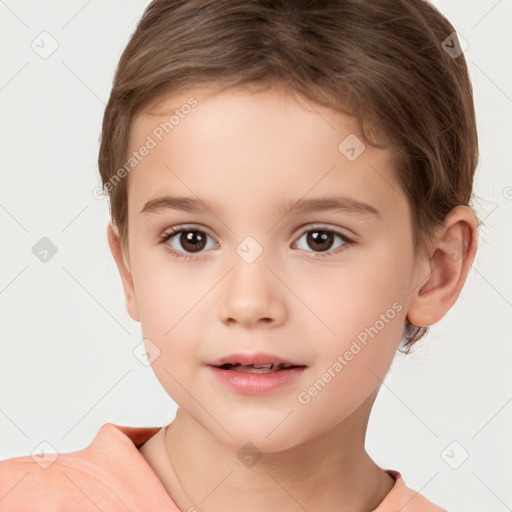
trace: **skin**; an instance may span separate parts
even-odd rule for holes
[[[130,147],[139,148],[156,127],[192,95],[199,103],[128,175],[128,247],[123,253],[115,227],[109,224],[106,235],[120,273],[130,316],[141,323],[144,338],[157,345],[161,353],[151,364],[162,385],[179,406],[175,420],[140,449],[180,509],[239,511],[241,501],[245,511],[371,511],[387,496],[395,481],[368,456],[364,444],[370,409],[399,345],[406,317],[415,325],[428,326],[440,320],[457,300],[476,250],[476,218],[471,210],[461,205],[451,210],[422,258],[414,259],[410,209],[396,179],[391,150],[368,147],[352,162],[337,147],[349,134],[357,134],[356,121],[349,116],[312,103],[275,86],[260,92],[244,86],[222,92],[197,89],[169,97],[139,115],[134,123]],[[245,395],[229,390],[213,376],[206,362],[240,351],[268,352],[308,366],[293,383],[266,395]],[[354,339],[397,302],[401,308],[307,405],[298,401],[298,393],[308,389],[349,348]],[[380,215],[338,211],[287,213],[277,210],[289,201],[325,197],[339,194],[372,205]],[[147,201],[168,194],[198,198],[222,207],[214,212],[192,213],[168,209],[149,214],[140,213]],[[180,233],[162,245],[159,238],[171,227],[183,224],[210,234],[203,252],[189,252],[180,242]],[[307,237],[319,223],[323,229],[337,229],[354,241],[348,244],[336,236],[325,252],[308,243]],[[253,263],[246,262],[235,250],[250,234],[264,251]],[[236,452],[249,441],[263,456],[250,468],[241,463]],[[181,259],[166,250],[165,245],[191,257]]]

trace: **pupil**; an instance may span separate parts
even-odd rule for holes
[[[328,250],[333,242],[333,234],[329,232],[320,230],[310,231],[310,233],[308,236],[308,243],[311,247],[320,251]]]
[[[206,237],[202,235],[199,231],[188,231],[181,234],[180,241],[183,247],[188,251],[193,252],[202,250],[205,247]]]

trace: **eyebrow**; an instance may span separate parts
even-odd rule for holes
[[[359,201],[349,197],[337,196],[326,197],[307,199],[291,200],[282,205],[278,209],[278,215],[283,216],[289,213],[328,211],[332,210],[378,217],[381,217],[380,212],[373,206],[367,203]],[[183,211],[191,213],[206,213],[209,211],[222,211],[222,206],[219,202],[212,203],[199,199],[180,196],[163,196],[152,199],[146,203],[140,212],[142,214],[148,214],[161,212],[169,209]]]

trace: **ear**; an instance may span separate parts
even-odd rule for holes
[[[120,274],[124,291],[126,302],[127,311],[131,318],[136,321],[140,321],[139,315],[129,261],[125,257],[122,250],[119,235],[116,228],[115,228],[110,220],[107,227],[107,236],[110,249],[115,261]]]
[[[446,217],[443,226],[439,228],[430,248],[428,259],[421,267],[424,276],[418,275],[422,282],[412,291],[407,317],[413,325],[426,327],[433,324],[442,319],[456,301],[465,282],[477,249],[477,221],[474,213],[470,208],[461,205],[452,209]]]

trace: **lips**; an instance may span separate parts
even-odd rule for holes
[[[241,353],[230,355],[207,364],[223,370],[229,370],[238,372],[253,373],[272,373],[299,367],[303,368],[307,365],[284,359],[276,355],[263,353]]]
[[[240,353],[227,356],[208,363],[208,367],[212,374],[222,386],[238,394],[251,395],[261,395],[289,389],[301,378],[306,370],[307,366],[296,361],[288,360],[272,354],[262,353]]]

